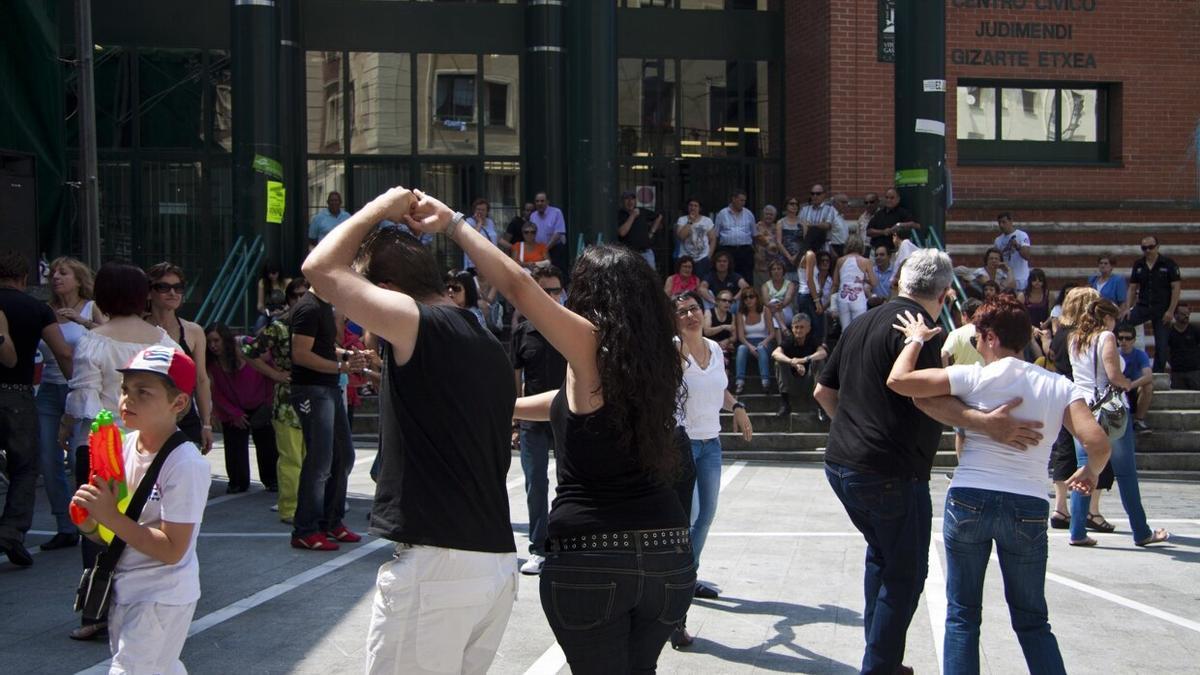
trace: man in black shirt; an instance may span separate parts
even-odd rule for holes
[[[521,421],[520,426],[520,458],[525,477],[525,486],[529,516],[529,545],[530,559],[520,568],[523,574],[539,574],[545,559],[544,545],[547,536],[548,492],[548,468],[549,450],[554,441],[552,430],[548,422],[533,422]],[[513,332],[511,352],[517,396],[529,396],[561,388],[565,378],[566,361],[541,333],[526,319]],[[533,276],[547,293],[561,301],[563,289],[561,272],[552,266],[536,270]]]
[[[627,191],[622,194],[623,208],[618,211],[617,218],[617,229],[619,241],[637,252],[645,258],[652,268],[656,267],[655,255],[653,248],[653,241],[662,224],[663,216],[652,211],[643,210],[636,206],[636,196],[634,192]]]
[[[311,289],[293,306],[290,317],[292,367],[291,374],[291,402],[300,420],[306,451],[300,472],[297,505],[294,519],[291,545],[296,548],[325,551],[337,550],[340,546],[332,540],[352,543],[362,539],[343,524],[349,475],[354,464],[354,449],[349,421],[340,386],[340,375],[364,368],[364,355],[337,347],[336,323],[332,306]]]
[[[396,542],[395,558],[380,568],[368,641],[367,672],[485,672],[493,658],[508,620],[516,592],[517,562],[509,515],[506,477],[511,461],[510,437],[515,395],[511,366],[500,343],[467,311],[450,302],[435,258],[411,236],[394,228],[371,230],[383,219],[403,223],[415,200],[410,190],[394,188],[366,205],[324,239],[307,258],[302,271],[313,286],[357,323],[382,339],[384,360],[380,407],[380,451],[383,455],[371,518],[371,533]]]
[[[523,241],[523,227],[529,221],[529,217],[535,208],[533,202],[526,202],[523,206],[521,213],[513,217],[509,222],[504,233],[500,234],[497,244],[501,249],[510,254],[512,246]]]
[[[0,251],[0,310],[7,318],[8,332],[0,336],[0,340],[10,342],[16,353],[16,364],[11,367],[0,366],[0,448],[5,449],[9,484],[0,522],[0,549],[15,566],[26,567],[32,564],[32,557],[24,546],[25,533],[30,529],[34,510],[36,481],[38,473],[39,426],[33,391],[34,360],[39,340],[44,340],[51,349],[64,375],[70,379],[72,371],[72,350],[63,337],[52,308],[25,293],[29,263],[18,251]]]
[[[822,370],[814,396],[833,420],[825,456],[827,478],[855,526],[861,531],[868,544],[864,577],[866,602],[863,614],[866,645],[861,672],[893,674],[902,666],[907,629],[917,605],[927,572],[932,508],[928,480],[945,422],[986,433],[1004,442],[1041,435],[1034,432],[1022,435],[993,425],[1014,402],[986,415],[967,410],[962,402],[950,397],[920,400],[920,406],[888,389],[887,379],[894,362],[906,343],[903,334],[893,328],[897,315],[905,311],[924,317],[927,325],[934,325],[953,277],[952,261],[944,252],[924,249],[911,254],[901,272],[899,297],[871,311],[847,327]],[[940,368],[941,334],[922,347],[918,362],[919,368]]]
[[[1200,329],[1190,323],[1190,306],[1184,302],[1179,302],[1174,315],[1174,322],[1169,332],[1168,342],[1170,350],[1171,380],[1171,388],[1182,390],[1200,390]]]
[[[776,416],[787,417],[792,413],[791,402],[798,396],[811,392],[817,365],[828,356],[825,347],[813,331],[811,319],[807,314],[799,313],[793,317],[789,332],[783,336],[781,345],[775,348],[771,355],[776,367],[781,405]]]
[[[899,231],[921,229],[921,225],[915,221],[911,212],[901,206],[898,191],[894,188],[890,188],[884,192],[884,207],[878,210],[871,219],[867,227],[866,234],[870,239],[870,243],[872,250],[884,245],[890,250],[896,250],[892,235]]]
[[[1135,326],[1148,322],[1152,324],[1155,338],[1155,350],[1152,370],[1157,373],[1165,372],[1169,356],[1169,329],[1179,300],[1181,289],[1180,267],[1171,259],[1161,255],[1156,237],[1152,235],[1142,238],[1141,248],[1145,255],[1134,263],[1129,280],[1126,303],[1128,314],[1127,321]]]

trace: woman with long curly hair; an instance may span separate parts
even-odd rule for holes
[[[1110,384],[1120,390],[1119,396],[1125,397],[1124,391],[1130,388],[1131,382],[1124,374],[1118,345],[1113,331],[1121,309],[1105,297],[1089,302],[1068,343],[1074,382],[1085,391],[1089,405],[1105,393]],[[1139,547],[1166,541],[1170,535],[1165,529],[1151,530],[1141,502],[1136,463],[1132,417],[1126,400],[1125,428],[1121,437],[1113,442],[1111,461],[1123,508],[1128,516],[1134,542]],[[1086,535],[1087,507],[1086,497],[1078,493],[1071,493],[1070,544],[1074,546],[1095,546],[1097,541]],[[1076,441],[1077,460],[1080,466],[1087,464],[1087,456],[1082,446]]]
[[[685,615],[694,590],[695,574],[687,516],[672,486],[680,468],[680,455],[673,442],[677,394],[684,371],[674,341],[676,317],[655,273],[639,255],[621,246],[596,246],[586,249],[575,265],[565,307],[544,292],[537,282],[470,227],[461,227],[462,217],[437,200],[415,191],[418,200],[408,225],[426,232],[445,232],[568,361],[564,388],[518,400],[515,413],[519,419],[551,422],[558,448],[558,488],[548,519],[547,558],[541,574],[541,600],[549,623],[574,673],[652,672],[668,636]]]
[[[255,447],[260,480],[269,492],[278,491],[276,465],[278,457],[275,435],[271,425],[272,384],[264,375],[249,365],[229,327],[219,321],[206,328],[206,366],[211,384],[214,414],[220,421],[224,439],[224,459],[228,478],[227,493],[235,494],[248,491],[250,483],[249,443],[252,436]]]

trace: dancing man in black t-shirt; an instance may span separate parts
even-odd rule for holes
[[[380,466],[370,532],[396,542],[394,558],[380,568],[368,639],[367,673],[434,672],[486,673],[503,635],[516,595],[517,567],[505,482],[511,460],[510,432],[515,396],[512,370],[501,345],[469,312],[451,303],[435,259],[414,237],[395,228],[374,229],[380,221],[404,222],[415,201],[410,191],[396,187],[365,206],[321,241],[305,261],[302,272],[316,290],[383,342],[383,373],[380,408]]]
[[[902,665],[907,630],[918,603],[927,572],[931,530],[930,472],[944,424],[975,430],[1023,449],[1042,437],[1032,428],[1013,421],[1006,412],[1020,403],[1017,399],[989,413],[969,409],[957,398],[915,399],[899,396],[888,388],[887,379],[897,356],[908,342],[915,341],[894,328],[899,313],[906,311],[924,316],[928,325],[934,325],[954,275],[950,258],[944,252],[926,248],[912,254],[900,272],[900,297],[863,315],[844,331],[819,376],[814,397],[833,420],[825,456],[827,478],[852,521],[866,539],[864,631],[866,643],[861,669],[863,673],[912,672]],[[940,368],[941,335],[922,346],[918,367]]]

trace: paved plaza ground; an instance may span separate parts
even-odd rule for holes
[[[725,464],[718,514],[706,547],[700,577],[722,588],[720,600],[696,600],[688,619],[697,643],[687,651],[664,650],[659,669],[669,673],[741,673],[755,671],[822,673],[856,673],[862,651],[862,540],[843,512],[817,464],[737,463]],[[288,547],[288,530],[269,509],[274,497],[256,484],[247,494],[225,496],[223,479],[216,478],[198,543],[203,593],[182,659],[191,673],[357,673],[363,670],[365,638],[376,568],[390,556],[388,543],[371,538],[333,553],[302,552]],[[1151,523],[1174,532],[1170,544],[1145,550],[1134,547],[1116,493],[1105,498],[1103,511],[1119,529],[1093,549],[1068,548],[1065,533],[1052,530],[1047,591],[1052,625],[1070,672],[1195,672],[1200,648],[1200,481],[1164,475],[1143,475],[1142,492]],[[37,553],[29,570],[0,561],[0,673],[49,673],[104,672],[107,644],[73,642],[65,636],[78,620],[69,609],[79,570],[79,549]],[[522,577],[518,601],[491,672],[548,674],[568,671],[540,608],[537,577]],[[938,672],[945,607],[943,554],[939,538],[941,508],[949,482],[939,472],[933,479],[935,535],[929,580],[909,634],[906,662],[919,673]],[[1008,621],[998,569],[993,561],[986,585],[981,663],[987,672],[1020,673],[1026,668]],[[361,447],[351,483],[350,526],[364,531],[373,486],[366,473],[375,452]],[[527,522],[520,463],[514,458],[508,482],[514,530],[521,556],[525,558]],[[52,533],[52,518],[42,501],[28,543],[32,551]],[[219,447],[212,455],[214,475],[224,472]]]

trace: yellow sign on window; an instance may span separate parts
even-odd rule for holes
[[[282,223],[285,209],[286,195],[285,187],[282,182],[268,180],[266,185],[267,195],[266,222],[278,224]]]

